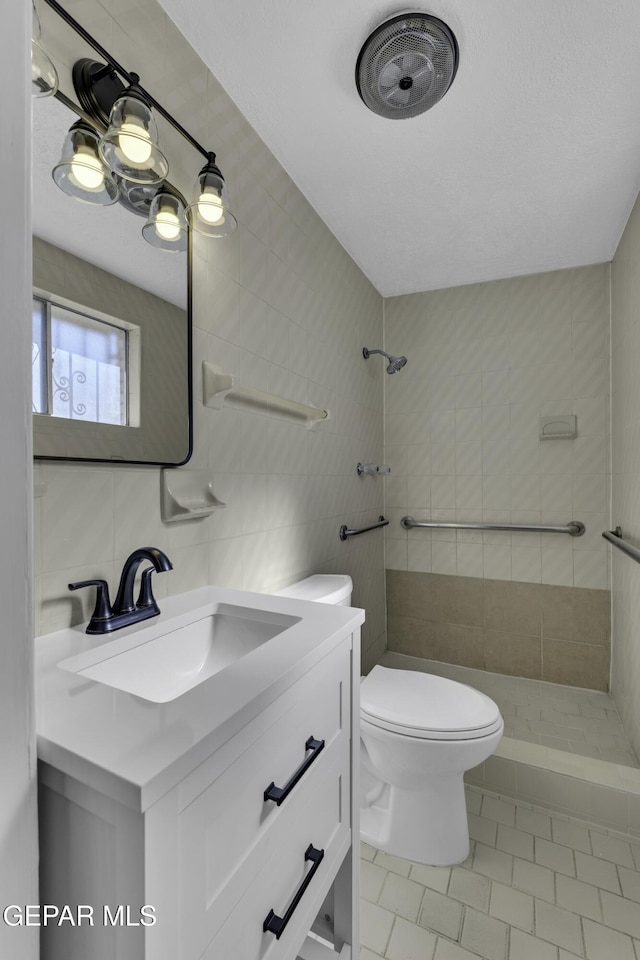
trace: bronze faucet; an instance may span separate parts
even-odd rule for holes
[[[160,611],[153,595],[151,579],[154,569],[159,573],[172,569],[172,564],[164,552],[155,547],[143,547],[133,551],[124,564],[116,597],[113,607],[110,602],[108,583],[102,579],[90,580],[68,584],[69,589],[74,590],[93,585],[97,586],[96,603],[92,616],[86,629],[87,634],[102,634],[114,631],[137,622],[159,615]],[[138,599],[134,602],[133,593],[136,574],[139,567],[146,560],[153,565],[143,571]]]

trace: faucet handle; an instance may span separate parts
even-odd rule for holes
[[[137,609],[143,608],[150,609],[160,612],[152,592],[152,575],[154,571],[154,567],[149,567],[143,571],[141,578],[140,590],[136,605]]]
[[[105,632],[104,623],[113,618],[113,613],[110,601],[108,585],[107,581],[102,579],[95,579],[68,584],[68,589],[74,591],[86,587],[95,585],[97,587],[95,607],[86,631],[88,633],[101,633]]]

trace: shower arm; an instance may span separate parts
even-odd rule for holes
[[[384,356],[391,361],[397,359],[383,350],[375,349],[370,350],[365,347],[362,352],[365,359],[374,354],[379,354]]]

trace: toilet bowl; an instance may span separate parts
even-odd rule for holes
[[[464,772],[485,760],[495,751],[503,732],[503,721],[497,705],[481,692],[460,683],[429,674],[375,666],[361,684],[361,767],[363,771],[363,802],[361,806],[361,838],[380,849],[406,859],[439,866],[461,863],[469,853],[469,838],[463,778]]]
[[[386,668],[377,664],[361,682],[360,732],[361,760],[360,838],[375,847],[396,856],[436,866],[446,866],[465,861],[469,851],[469,838],[463,777],[464,772],[484,761],[495,751],[503,732],[503,721],[497,705],[486,695],[464,684],[426,673]],[[281,591],[278,595],[350,605],[352,582],[348,576],[319,575],[310,577]]]

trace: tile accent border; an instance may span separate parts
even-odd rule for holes
[[[610,593],[604,590],[403,571],[387,570],[387,615],[388,649],[397,653],[487,670],[497,673],[608,691],[610,664]]]

